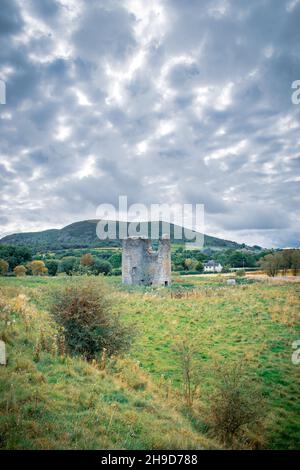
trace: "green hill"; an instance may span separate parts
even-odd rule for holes
[[[18,233],[6,236],[0,240],[0,244],[19,245],[29,246],[36,251],[52,250],[53,251],[62,249],[77,248],[116,247],[121,246],[121,242],[118,238],[119,234],[119,222],[117,222],[117,240],[100,240],[96,234],[96,226],[99,220],[87,220],[71,224],[61,229],[52,229],[44,231],[36,232]],[[225,248],[240,249],[245,248],[246,245],[206,235],[204,235],[204,248],[221,249]],[[172,243],[181,244],[189,239],[175,239],[176,232],[174,224],[170,224],[170,235]],[[159,232],[161,237],[163,231],[162,222],[160,222]],[[148,224],[148,233],[150,233],[150,222],[145,222],[140,225]],[[188,236],[196,232],[189,231]]]

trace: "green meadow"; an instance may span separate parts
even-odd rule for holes
[[[276,449],[300,449],[300,366],[292,363],[292,343],[300,338],[300,283],[257,281],[242,279],[234,286],[228,286],[224,276],[175,276],[171,288],[143,288],[122,286],[119,277],[106,277],[105,282],[113,303],[113,308],[131,328],[134,334],[131,348],[125,356],[112,358],[103,371],[96,361],[89,363],[81,358],[58,355],[54,342],[36,357],[35,344],[41,332],[48,338],[55,338],[55,326],[48,312],[52,292],[60,285],[73,280],[66,277],[27,277],[22,278],[0,278],[0,309],[13,321],[2,328],[1,337],[7,342],[8,364],[0,369],[0,404],[1,448],[110,448],[131,449],[222,448],[222,444],[211,434],[200,411],[208,409],[215,384],[215,366],[224,363],[241,364],[250,380],[260,384],[265,403],[263,440],[259,438],[261,447]],[[199,382],[196,401],[197,411],[192,415],[186,412],[182,400],[182,373],[176,345],[186,339],[194,348],[194,366]]]

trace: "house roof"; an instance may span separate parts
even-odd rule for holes
[[[220,265],[220,263],[213,260],[211,260],[209,261],[205,263],[204,262],[204,266],[209,267],[215,267]]]

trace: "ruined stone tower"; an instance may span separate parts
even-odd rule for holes
[[[167,286],[171,284],[171,257],[170,240],[166,238],[159,240],[158,251],[153,251],[151,245],[151,240],[140,237],[133,237],[123,240],[122,265],[122,281],[124,284],[145,285],[160,285]]]

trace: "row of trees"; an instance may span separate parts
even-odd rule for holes
[[[286,275],[288,270],[292,270],[292,274],[295,276],[300,273],[300,249],[288,249],[279,252],[271,253],[265,256],[260,260],[259,264],[268,276],[275,277],[280,271],[284,275]]]
[[[194,251],[189,251],[178,249],[172,256],[172,268],[175,272],[181,270],[203,272],[203,263],[208,259],[212,258],[222,264],[223,268],[223,272],[229,272],[231,268],[249,268],[259,266],[270,276],[275,276],[281,271],[282,275],[286,275],[288,270],[292,270],[294,276],[300,273],[300,249],[288,249],[276,252],[266,253],[267,252],[253,253],[231,250],[227,250],[216,253],[208,258],[207,254]]]
[[[0,275],[6,275],[10,269],[16,276],[35,275],[41,276],[46,275],[54,276],[60,273],[66,273],[67,275],[78,274],[91,274],[98,275],[102,273],[106,275],[110,274],[112,270],[112,266],[108,261],[93,257],[91,254],[85,254],[80,259],[76,257],[71,257],[71,256],[63,258],[59,261],[54,259],[46,260],[36,260],[30,261],[24,264],[18,264],[15,266],[10,266],[8,261],[4,259],[0,259]]]
[[[122,256],[121,250],[105,249],[98,250],[94,249],[89,250],[83,249],[69,249],[67,250],[62,250],[58,252],[48,252],[40,253],[34,256],[35,259],[43,260],[43,261],[52,259],[59,260],[59,261],[67,257],[75,257],[79,259],[85,254],[89,254],[96,258],[101,258],[101,259],[109,261],[113,268],[121,268]]]
[[[32,252],[26,247],[0,245],[0,274],[4,275],[13,271],[17,276],[26,275],[43,275],[47,274],[54,276],[59,273],[64,273],[68,275],[77,274],[120,274],[122,256],[120,251],[115,252],[111,250],[100,254],[95,249],[91,253],[81,252],[81,257],[75,255],[76,251],[70,250],[54,257],[49,254],[43,254],[32,259]],[[284,276],[291,269],[296,276],[300,270],[300,250],[291,249],[265,254],[267,252],[253,253],[228,249],[210,254],[194,250],[185,250],[180,246],[172,255],[172,271],[202,272],[204,262],[212,258],[223,265],[223,271],[227,272],[232,268],[238,268],[260,266],[269,276],[276,276],[280,270]]]
[[[249,267],[247,268],[255,267],[260,258],[266,253],[262,252],[256,252],[242,251],[229,249],[223,251],[217,252],[213,257],[214,260],[220,262],[222,266],[226,266],[229,268],[240,268]]]
[[[96,257],[89,253],[88,253],[81,256],[80,261],[78,258],[70,256],[71,257],[66,257],[61,260],[61,266],[60,270],[71,276],[73,273],[86,274],[91,274],[98,275],[102,273],[106,275],[111,274],[113,266],[109,261]]]
[[[180,246],[172,255],[172,266],[174,271],[181,271],[181,270],[202,272],[203,268],[203,262],[213,259],[218,262],[228,271],[232,268],[256,267],[260,258],[265,255],[265,251],[257,252],[242,251],[230,249],[223,250],[206,253],[194,250],[185,250]]]
[[[185,250],[180,246],[176,251],[172,253],[172,271],[194,271],[203,272],[203,263],[207,258],[207,256],[199,251],[193,250]]]
[[[25,265],[18,265],[13,268],[13,271],[16,276],[23,276],[27,274],[27,273],[33,275],[44,275],[48,273],[48,270],[43,261],[34,260],[34,261],[29,262]],[[9,264],[6,260],[0,259],[0,273],[1,275],[5,275],[8,273],[9,269]]]

